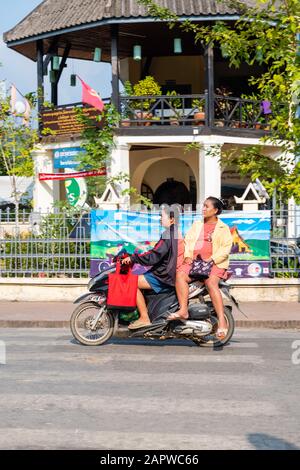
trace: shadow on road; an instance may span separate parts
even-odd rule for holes
[[[136,346],[138,345],[152,347],[180,347],[197,348],[202,351],[211,351],[220,352],[224,349],[226,349],[226,345],[225,347],[221,345],[219,346],[214,345],[209,348],[200,347],[189,340],[180,339],[164,340],[166,341],[143,339],[145,338],[120,338],[114,337],[109,340],[103,345],[97,347],[100,348],[104,348],[109,345],[121,345]],[[90,348],[95,346],[87,346],[83,345],[78,342],[72,337],[69,342],[73,345],[76,345],[82,347]]]
[[[254,433],[248,435],[248,439],[250,443],[254,446],[256,450],[300,450],[300,448],[280,438],[275,437],[267,434],[261,433]]]

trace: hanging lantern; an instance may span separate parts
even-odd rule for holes
[[[57,56],[53,56],[52,67],[53,70],[59,70],[60,64],[60,58]]]
[[[262,48],[257,48],[256,53],[256,57],[255,57],[258,62],[262,63],[263,59],[263,53],[261,49]]]
[[[70,85],[71,87],[75,87],[76,85],[76,74],[71,74],[70,77]]]
[[[135,61],[141,61],[142,57],[142,50],[141,45],[135,45],[133,49],[133,57]]]
[[[221,53],[222,57],[226,59],[227,58],[228,58],[230,54],[229,53],[229,49],[227,45],[222,44],[220,48],[221,48]]]
[[[101,62],[101,58],[102,52],[101,48],[97,47],[94,50],[94,54],[93,58],[94,62]]]
[[[55,83],[56,81],[56,71],[54,70],[50,70],[49,73],[49,77],[50,83]]]
[[[175,38],[174,41],[174,53],[177,54],[181,54],[182,52],[182,43],[181,38]]]

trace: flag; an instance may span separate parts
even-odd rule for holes
[[[11,102],[10,100],[11,108],[11,113],[14,114],[16,113],[15,109],[16,101],[16,93],[17,93],[15,85],[11,85]]]
[[[11,87],[11,112],[14,116],[21,115],[23,119],[23,124],[28,125],[29,125],[29,121],[30,117],[31,107],[28,100],[17,90],[16,86],[12,84]],[[17,101],[17,92],[22,98]]]
[[[102,112],[104,108],[104,103],[98,93],[87,84],[79,77],[78,77],[82,84],[82,103],[85,103],[90,105],[97,109],[98,109]]]

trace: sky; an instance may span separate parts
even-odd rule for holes
[[[36,63],[16,52],[9,49],[3,41],[3,33],[12,28],[40,3],[42,3],[41,0],[0,0],[0,80],[6,80],[7,89],[13,82],[22,94],[37,90],[36,71]],[[67,63],[68,67],[64,69],[59,85],[58,94],[58,104],[67,104],[81,101],[81,87],[78,82],[76,87],[70,87],[70,75],[73,73],[79,74],[82,79],[99,92],[103,99],[111,96],[111,73],[109,64],[101,63],[94,63],[91,61],[79,61],[71,59]],[[50,99],[49,89],[49,83],[46,77],[45,97],[46,101]]]

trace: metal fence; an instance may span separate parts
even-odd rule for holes
[[[86,212],[70,214],[59,212],[45,214],[21,211],[17,224],[11,211],[0,211],[0,277],[88,277],[90,266],[90,214]]]
[[[286,205],[281,205],[278,209],[272,210],[271,225],[270,254],[270,272],[277,277],[285,276],[294,277],[300,277],[300,207],[298,206],[287,207]]]
[[[71,278],[88,277],[90,268],[90,212],[85,212],[70,214],[63,212],[48,213],[44,214],[20,210],[18,224],[15,220],[15,213],[11,210],[0,211],[0,277],[67,277]],[[300,277],[300,208],[290,208],[282,207],[271,212],[270,267],[271,275],[279,276]]]

